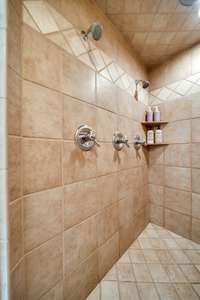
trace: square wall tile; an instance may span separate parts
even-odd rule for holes
[[[8,67],[7,72],[7,90],[8,106],[7,111],[8,117],[7,115],[8,129],[8,133],[14,135],[20,135],[21,133],[21,89],[22,81],[20,77],[12,69]]]
[[[163,130],[164,142],[167,143],[171,144],[172,143],[190,143],[191,139],[191,121],[189,120],[185,120],[181,121],[178,121],[167,124]]]
[[[57,138],[63,138],[63,96],[60,94],[49,89],[33,83],[27,81],[23,81],[23,90],[22,113],[22,136],[34,137]]]
[[[193,167],[192,172],[192,192],[197,193],[199,193],[200,195],[200,184],[199,186],[200,178],[200,169],[194,169]]]
[[[60,282],[54,287],[43,296],[39,299],[44,300],[63,300],[63,283],[62,281]]]
[[[102,279],[103,277],[111,268],[118,259],[119,257],[119,234],[118,232],[115,234],[100,247],[99,247],[98,251],[99,267],[99,278]]]
[[[40,191],[46,189],[53,188],[57,186],[61,185],[61,143],[56,141],[40,140],[24,139],[23,142],[23,190],[24,194]]]
[[[50,88],[60,91],[61,89],[62,62],[62,53],[60,49],[53,43],[47,39],[41,34],[32,29],[26,25],[23,25],[23,54],[22,59],[23,78]]]
[[[23,238],[22,219],[22,205],[21,198],[20,200],[16,201],[9,206],[9,226],[10,246],[10,263],[12,269],[19,261],[22,257],[23,255]]]
[[[200,131],[200,118],[196,118],[198,119],[192,119],[192,141],[193,143],[197,143],[200,142],[199,129]]]
[[[81,101],[79,101],[69,96],[64,96],[64,134],[64,139],[69,140],[74,139],[74,135],[76,130],[80,125],[85,124],[86,124],[91,127],[96,131],[97,129],[96,109],[95,107]],[[97,138],[99,138],[98,135]]]
[[[190,97],[192,101],[192,118],[200,117],[200,103],[199,101],[200,93],[194,93],[196,94],[192,94]]]
[[[85,299],[89,294],[96,286],[99,280],[98,271],[98,255],[97,251],[93,252],[82,264],[78,265],[77,269],[72,273],[64,278],[64,299],[67,300]]]
[[[191,226],[191,218],[188,216],[175,212],[171,210],[165,209],[165,227],[170,230],[174,232],[187,238],[190,238]]]
[[[99,141],[110,142],[112,141],[113,135],[117,130],[117,115],[115,114],[102,109],[98,109],[97,112],[97,138]]]
[[[192,106],[191,101],[189,96],[185,97],[181,97],[181,99],[174,100],[172,101],[168,101],[165,103],[164,104],[165,115],[165,119],[169,121],[170,122],[174,121],[191,119],[191,114]]]
[[[26,292],[25,299],[30,300],[39,298],[59,281],[62,279],[62,239],[60,235],[50,240],[42,245],[41,247],[37,248],[25,257],[26,287]]]
[[[97,88],[97,105],[110,111],[114,112],[118,112],[117,95],[117,89],[115,85],[106,79],[99,75],[97,75],[96,90]]]
[[[190,167],[191,165],[191,145],[189,144],[178,144],[174,145],[168,145],[165,149],[164,153],[165,161],[165,165],[171,166],[184,167]]]
[[[192,218],[192,240],[193,240],[198,243],[200,243],[200,220],[195,218]]]
[[[37,25],[40,29],[43,34],[45,34],[58,31],[59,30],[56,23],[53,18],[49,11],[47,6],[44,1],[25,1],[24,4],[26,8],[29,12]]]
[[[150,206],[150,218],[151,222],[152,222],[160,226],[163,226],[164,224],[164,208],[161,206],[156,205],[151,203]]]
[[[98,244],[99,246],[106,242],[114,233],[118,231],[119,227],[118,220],[118,214],[119,212],[118,203],[114,204],[113,204],[105,208],[99,213],[98,218],[98,228],[97,226],[98,234]]]
[[[200,194],[198,194],[192,193],[192,216],[193,218],[197,218],[200,219]]]
[[[200,168],[200,143],[193,143],[192,146],[192,167],[195,168]]]
[[[165,191],[165,207],[187,215],[191,215],[191,192],[183,191],[175,189],[167,188],[166,186]]]
[[[97,200],[100,204],[101,202],[101,208],[103,208],[109,205],[118,201],[118,178],[117,173],[112,173],[114,174],[97,177]]]
[[[161,206],[163,205],[164,197],[164,187],[159,185],[149,184],[148,186],[149,196],[150,202],[157,205],[161,205]]]
[[[119,159],[119,155],[118,151],[114,149],[113,145],[110,143],[101,143],[101,147],[97,148],[97,175],[99,176],[108,174],[117,171],[118,163]]]
[[[96,175],[96,161],[97,157],[96,148],[94,148],[90,151],[82,151],[78,146],[73,143],[75,142],[64,142],[63,145],[63,184],[67,184],[78,181],[85,180],[90,178],[94,178]]]
[[[11,201],[16,199],[20,197],[21,195],[21,188],[22,184],[21,175],[21,139],[16,137],[9,137],[8,140],[8,186],[9,200]]]
[[[80,263],[82,263],[92,252],[96,250],[97,246],[97,228],[98,220],[96,216],[90,218],[79,224],[69,229],[64,232],[64,272],[66,277],[70,277],[70,274],[75,270],[76,270]]]
[[[159,165],[164,163],[164,149],[162,147],[154,148],[152,147],[148,153],[149,153],[149,164],[152,165]]]
[[[71,55],[66,53],[62,53],[62,92],[65,94],[78,99],[91,103],[95,103],[95,72],[80,61],[75,57],[71,56]]]
[[[53,189],[37,193],[31,194],[23,198],[23,215],[24,237],[24,241],[25,253],[40,245],[46,241],[53,237],[62,231],[62,214],[63,192],[62,187]]]
[[[24,260],[22,260],[11,273],[10,276],[10,292],[11,290],[10,299],[13,300],[19,300],[24,298],[25,296],[25,269]]]
[[[184,190],[189,191],[191,190],[191,172],[190,168],[172,167],[165,167],[165,182],[166,186],[170,187]]]
[[[7,60],[8,66],[12,68],[16,73],[21,74],[21,43],[22,29],[21,31],[22,16],[18,14],[17,13],[15,8],[13,8],[12,4],[8,2],[8,22],[7,27],[8,25],[7,36],[7,47],[8,51],[7,56]]]
[[[79,182],[70,184],[64,187],[64,226],[66,230],[76,224],[78,224],[90,216],[94,215],[100,210],[101,206],[101,200],[98,196],[96,179],[91,179]]]
[[[162,185],[164,184],[164,169],[163,165],[151,165],[153,166],[149,166],[149,183],[153,184]]]

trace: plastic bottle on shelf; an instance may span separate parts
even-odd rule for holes
[[[162,131],[160,128],[160,126],[158,126],[158,127],[155,131],[155,143],[157,144],[161,144],[163,142],[163,138]]]
[[[153,144],[154,144],[154,133],[153,129],[149,128],[147,131],[147,136],[146,141],[148,145]]]
[[[148,122],[152,122],[153,120],[153,112],[150,106],[148,106],[146,113],[146,121]]]
[[[160,112],[158,106],[155,106],[153,114],[153,121],[158,122],[160,121]]]

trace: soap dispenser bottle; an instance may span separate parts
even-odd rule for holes
[[[149,128],[147,131],[147,136],[146,141],[148,145],[154,144],[154,133],[153,129]]]
[[[153,114],[153,120],[157,122],[161,121],[160,120],[160,112],[158,108],[158,106],[155,106]]]
[[[162,131],[160,128],[160,126],[158,126],[158,127],[155,131],[155,143],[157,144],[161,144],[163,142],[163,138]]]
[[[146,121],[148,122],[152,122],[153,120],[153,112],[150,106],[148,106],[146,113]]]

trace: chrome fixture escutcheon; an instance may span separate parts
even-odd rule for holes
[[[88,151],[92,149],[95,145],[98,146],[100,146],[96,139],[96,133],[92,128],[87,125],[85,125],[83,124],[78,127],[75,133],[74,140],[75,138],[75,143],[78,145],[81,150]]]
[[[136,150],[138,150],[142,147],[141,146],[145,144],[145,141],[139,136],[141,135],[136,135],[134,139],[134,146]]]
[[[126,136],[120,132],[115,132],[113,136],[113,140],[112,141],[114,148],[118,151],[122,150],[125,144],[128,147],[130,147],[128,143],[128,139],[127,136]]]

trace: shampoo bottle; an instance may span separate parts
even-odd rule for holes
[[[154,144],[154,132],[151,128],[147,130],[147,141],[146,139],[147,144]]]
[[[161,144],[163,142],[162,131],[160,128],[160,126],[158,126],[158,127],[155,131],[155,143],[157,144]]]
[[[153,113],[153,120],[158,122],[159,120],[160,122],[160,112],[158,108],[158,106],[156,106]]]
[[[146,113],[146,121],[148,122],[152,122],[153,120],[153,112],[150,106],[148,106]]]

